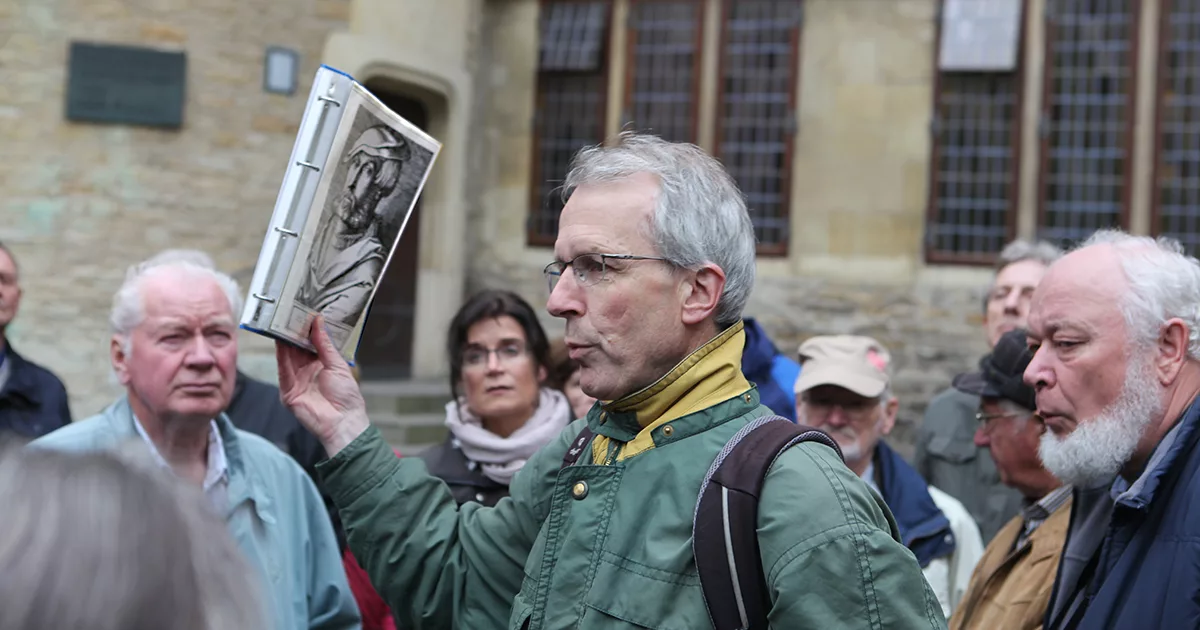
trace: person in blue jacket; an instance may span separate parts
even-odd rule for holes
[[[742,370],[747,379],[756,385],[759,391],[761,403],[777,414],[793,421],[796,421],[794,385],[800,374],[800,364],[778,350],[759,323],[754,318],[746,317],[744,323],[746,341],[742,357]]]

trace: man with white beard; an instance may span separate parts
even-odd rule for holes
[[[1035,389],[1038,412],[1047,426],[1038,450],[1047,469],[1076,488],[1071,523],[1045,622],[1046,629],[1195,628],[1200,617],[1200,517],[1191,510],[1200,498],[1200,453],[1195,449],[1200,433],[1200,264],[1171,239],[1135,237],[1116,231],[1101,231],[1052,266],[1034,294],[1028,325],[1030,347],[1035,353],[1023,377]]]

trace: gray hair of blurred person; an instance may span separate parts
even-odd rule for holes
[[[1016,263],[1026,261],[1036,261],[1047,267],[1063,256],[1064,252],[1058,247],[1046,240],[1040,240],[1033,242],[1022,239],[1018,239],[1008,243],[997,256],[993,266],[992,285],[988,285],[988,290],[983,297],[983,310],[986,314],[995,279],[1004,268]]]
[[[1169,319],[1178,318],[1187,325],[1189,336],[1187,356],[1193,360],[1200,360],[1200,261],[1188,254],[1180,242],[1168,237],[1133,236],[1118,230],[1101,230],[1079,245],[1078,248],[1107,244],[1115,249],[1130,286],[1120,305],[1131,340],[1143,347],[1152,344],[1157,340],[1163,326]]]
[[[132,332],[144,320],[143,298],[141,294],[141,283],[147,276],[164,268],[184,269],[211,277],[220,287],[229,301],[232,316],[236,319],[240,316],[243,300],[238,283],[232,277],[217,270],[211,257],[202,251],[183,249],[168,249],[128,268],[123,284],[114,295],[110,320],[111,331],[124,339],[123,349],[129,353]]]
[[[0,534],[0,563],[5,577],[0,580],[0,630],[30,630],[36,628],[87,628],[91,630],[255,630],[265,627],[259,589],[252,571],[221,520],[207,505],[201,493],[155,465],[143,443],[127,445],[118,451],[83,454],[21,449],[15,444],[0,445],[0,504],[5,506],[5,525]]]
[[[1063,254],[1062,250],[1048,241],[1042,240],[1031,242],[1021,239],[1017,239],[1006,245],[998,255],[994,267],[994,272],[998,273],[1004,268],[1015,263],[1030,260],[1039,262],[1047,267],[1060,258]]]
[[[639,173],[653,174],[659,179],[659,192],[649,234],[660,255],[678,268],[693,269],[707,262],[715,263],[726,274],[726,282],[714,316],[715,323],[724,328],[739,321],[753,287],[755,272],[755,237],[745,201],[734,180],[718,161],[693,144],[668,142],[655,136],[623,131],[612,144],[585,148],[576,154],[563,186],[564,201],[579,186],[614,182]],[[643,252],[616,252],[638,254]]]

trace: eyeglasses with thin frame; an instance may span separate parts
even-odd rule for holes
[[[499,347],[493,349],[475,345],[468,346],[462,353],[463,368],[468,369],[481,369],[487,366],[491,355],[495,354],[499,363],[510,364],[519,360],[526,355],[526,344],[515,341],[501,343]]]
[[[840,409],[842,413],[848,420],[857,421],[866,419],[874,409],[878,407],[881,402],[879,398],[863,398],[859,400],[848,401],[844,400],[838,401],[830,400],[822,397],[816,399],[805,396],[802,401],[808,408],[808,415],[815,419],[823,419],[831,415],[835,408]]]
[[[608,270],[608,260],[616,260],[639,261],[645,260],[670,262],[665,258],[661,257],[624,254],[585,253],[577,256],[568,262],[555,261],[548,264],[543,271],[546,278],[549,291],[552,292],[566,269],[571,268],[577,282],[583,286],[591,286],[606,279]]]

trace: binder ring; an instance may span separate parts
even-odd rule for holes
[[[310,163],[302,161],[297,161],[296,163],[297,165],[309,168],[318,172],[321,170],[317,165]]]
[[[276,231],[287,236],[295,237],[299,236],[298,232],[281,227],[277,226],[273,229]]]
[[[318,100],[334,104],[336,106],[341,106],[341,103],[332,98],[322,95],[318,96]]]
[[[267,303],[272,303],[276,302],[276,299],[256,293],[251,296],[259,300],[269,302]]]

